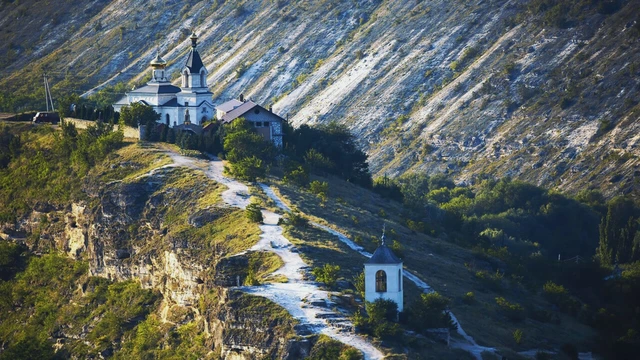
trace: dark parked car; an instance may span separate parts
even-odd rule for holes
[[[36,123],[47,123],[58,124],[60,120],[59,114],[56,112],[38,112],[33,118],[33,122]]]

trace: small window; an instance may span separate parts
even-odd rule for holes
[[[265,127],[269,127],[270,126],[270,122],[264,122],[263,125]]]
[[[259,114],[260,111],[259,108],[256,108],[254,111],[255,114]]]
[[[262,122],[255,122],[255,127],[262,127]]]
[[[381,270],[380,270],[376,272],[376,292],[386,292],[387,290],[387,277],[385,271]]]
[[[185,102],[185,107],[188,107],[189,105],[189,103],[187,102]]]

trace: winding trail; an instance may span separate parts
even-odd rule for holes
[[[315,333],[323,334],[355,348],[362,352],[366,360],[378,360],[384,358],[384,354],[371,343],[364,338],[353,333],[353,325],[343,312],[334,310],[337,306],[329,297],[330,293],[319,288],[317,283],[304,279],[309,267],[302,259],[291,242],[282,235],[283,228],[278,225],[280,215],[268,210],[262,210],[264,221],[260,228],[262,233],[258,242],[249,251],[268,251],[276,254],[283,260],[284,265],[272,274],[286,277],[287,283],[275,283],[256,286],[243,286],[237,288],[247,293],[268,298],[284,308],[299,322],[295,329],[300,336]],[[209,178],[228,187],[221,196],[226,205],[244,209],[250,202],[249,190],[247,186],[223,175],[224,167],[222,161],[212,157],[205,175]],[[183,166],[200,169],[197,160],[169,152],[168,154],[174,162],[173,166]],[[279,206],[284,204],[267,185],[260,184],[265,191]],[[166,165],[162,168],[172,167]]]
[[[366,360],[384,359],[384,354],[364,338],[353,333],[353,324],[346,318],[346,314],[335,310],[336,304],[330,300],[329,293],[319,288],[317,283],[306,280],[304,275],[308,273],[309,267],[302,259],[291,242],[282,235],[283,228],[278,225],[280,215],[268,210],[262,210],[264,221],[260,228],[262,233],[258,242],[249,251],[269,251],[278,255],[285,264],[272,274],[286,277],[287,283],[273,283],[256,286],[243,286],[238,288],[244,292],[268,298],[284,308],[300,322],[295,328],[300,335],[315,333],[323,334],[356,348],[362,352]],[[223,162],[213,157],[204,175],[217,182],[223,184],[228,188],[220,195],[226,205],[244,209],[250,202],[249,190],[247,186],[223,175],[224,167]],[[456,317],[450,313],[457,326],[457,331],[465,341],[452,339],[451,346],[468,351],[480,360],[482,351],[495,352],[494,348],[480,346],[462,328]],[[353,250],[368,258],[373,255],[340,232],[321,224],[311,222],[312,226],[319,228],[335,236]],[[180,166],[199,169],[197,160],[171,152],[167,152],[174,164],[165,165],[160,168]],[[286,211],[292,211],[268,185],[260,183],[261,188],[269,198],[273,200],[277,207]],[[434,291],[430,286],[413,273],[405,269],[404,276],[425,292]]]
[[[465,332],[458,320],[453,313],[449,312],[453,321],[457,326],[457,332],[465,341],[461,341],[456,339],[451,339],[451,346],[457,348],[470,352],[476,359],[482,360],[481,352],[495,352],[496,348],[479,346],[472,337]],[[358,245],[342,233],[324,225],[314,222],[310,222],[312,226],[319,228],[335,236],[348,247],[366,257],[369,258],[373,255],[368,252],[362,247]],[[434,291],[429,285],[409,270],[405,269],[403,273],[405,278],[412,282],[426,293],[429,293]],[[279,208],[286,211],[291,211],[290,207],[285,204],[276,194],[271,188],[264,184],[260,184],[265,193],[272,199]]]

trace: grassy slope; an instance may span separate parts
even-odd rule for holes
[[[117,293],[110,295],[107,290],[125,287],[146,300],[152,291],[140,289],[136,279],[123,283],[113,283],[101,278],[87,277],[87,265],[58,255],[46,255],[41,258],[33,258],[26,269],[7,281],[0,280],[0,325],[0,338],[6,347],[18,343],[23,344],[37,338],[42,351],[49,353],[52,337],[57,329],[63,329],[66,334],[80,337],[65,342],[61,351],[81,357],[101,352],[124,339],[121,357],[130,358],[152,353],[162,358],[188,353],[199,354],[203,357],[211,351],[205,345],[204,325],[201,319],[193,320],[194,312],[188,309],[173,309],[169,316],[173,324],[159,321],[161,309],[156,301],[161,295],[153,295],[153,302],[140,309],[118,310],[114,301],[120,301]],[[226,256],[247,249],[257,242],[260,232],[257,225],[248,221],[241,210],[227,209],[222,216],[200,228],[194,228],[187,223],[188,215],[198,210],[221,205],[220,193],[224,187],[210,180],[200,171],[183,168],[168,169],[162,177],[163,182],[153,195],[170,194],[163,218],[169,229],[166,236],[159,238],[148,238],[143,231],[132,232],[130,242],[147,241],[141,244],[140,253],[157,254],[158,250],[169,246],[169,239],[184,239],[189,245],[188,251],[196,260],[205,263],[213,258],[213,248],[216,243],[219,255]],[[171,162],[162,150],[148,144],[134,142],[125,144],[92,169],[83,181],[88,188],[105,188],[107,183],[118,182],[129,183],[149,180],[138,177]],[[54,145],[53,132],[27,124],[10,124],[14,132],[21,133],[24,146],[45,151]],[[280,307],[262,298],[247,295],[242,297],[243,303],[260,305],[263,314],[272,313],[281,318],[287,318]],[[85,197],[79,190],[80,184],[76,179],[55,179],[61,181],[73,180],[78,189],[64,199],[52,199],[47,192],[29,192],[28,202],[78,200],[78,196]],[[256,275],[261,279],[268,273],[279,267],[280,259],[260,254],[256,256]],[[51,275],[35,282],[34,273],[43,274],[47,274],[55,269],[57,276]],[[103,318],[104,313],[122,314],[120,318]],[[87,334],[81,330],[88,326]],[[84,343],[88,338],[90,345]]]
[[[405,228],[401,204],[383,199],[371,192],[335,178],[321,179],[330,183],[329,199],[324,205],[314,194],[277,182],[273,182],[281,196],[291,205],[317,221],[349,235],[351,239],[361,238],[360,244],[370,251],[375,250],[384,222],[387,227],[387,241],[397,240],[404,248],[402,256],[406,268],[416,273],[438,292],[452,299],[451,310],[457,316],[463,327],[481,345],[520,351],[533,348],[558,348],[565,343],[573,343],[584,348],[587,342],[595,333],[589,328],[579,323],[574,319],[559,313],[561,324],[543,323],[529,319],[518,323],[510,322],[496,305],[495,297],[504,297],[511,302],[519,303],[526,308],[537,306],[550,310],[550,305],[539,296],[526,290],[520,285],[504,279],[502,290],[493,290],[485,286],[465,265],[476,261],[471,251],[459,247],[440,238],[434,238]],[[290,230],[293,240],[301,249],[307,260],[315,266],[333,262],[341,266],[341,275],[348,280],[361,270],[365,259],[329,234],[314,228]],[[420,290],[409,281],[405,281],[405,307],[410,305],[420,295]],[[461,300],[468,291],[475,292],[476,302],[469,306]],[[524,341],[519,345],[514,342],[513,332],[517,329],[524,330]],[[381,216],[381,210],[387,215]]]

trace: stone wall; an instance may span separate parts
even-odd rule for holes
[[[85,120],[74,118],[67,117],[63,120],[72,123],[79,129],[85,129],[90,126],[95,124],[95,121]],[[140,139],[141,137],[140,133],[140,129],[135,128],[128,126],[124,126],[124,137],[127,138]],[[117,123],[114,128],[117,130],[119,126]]]

